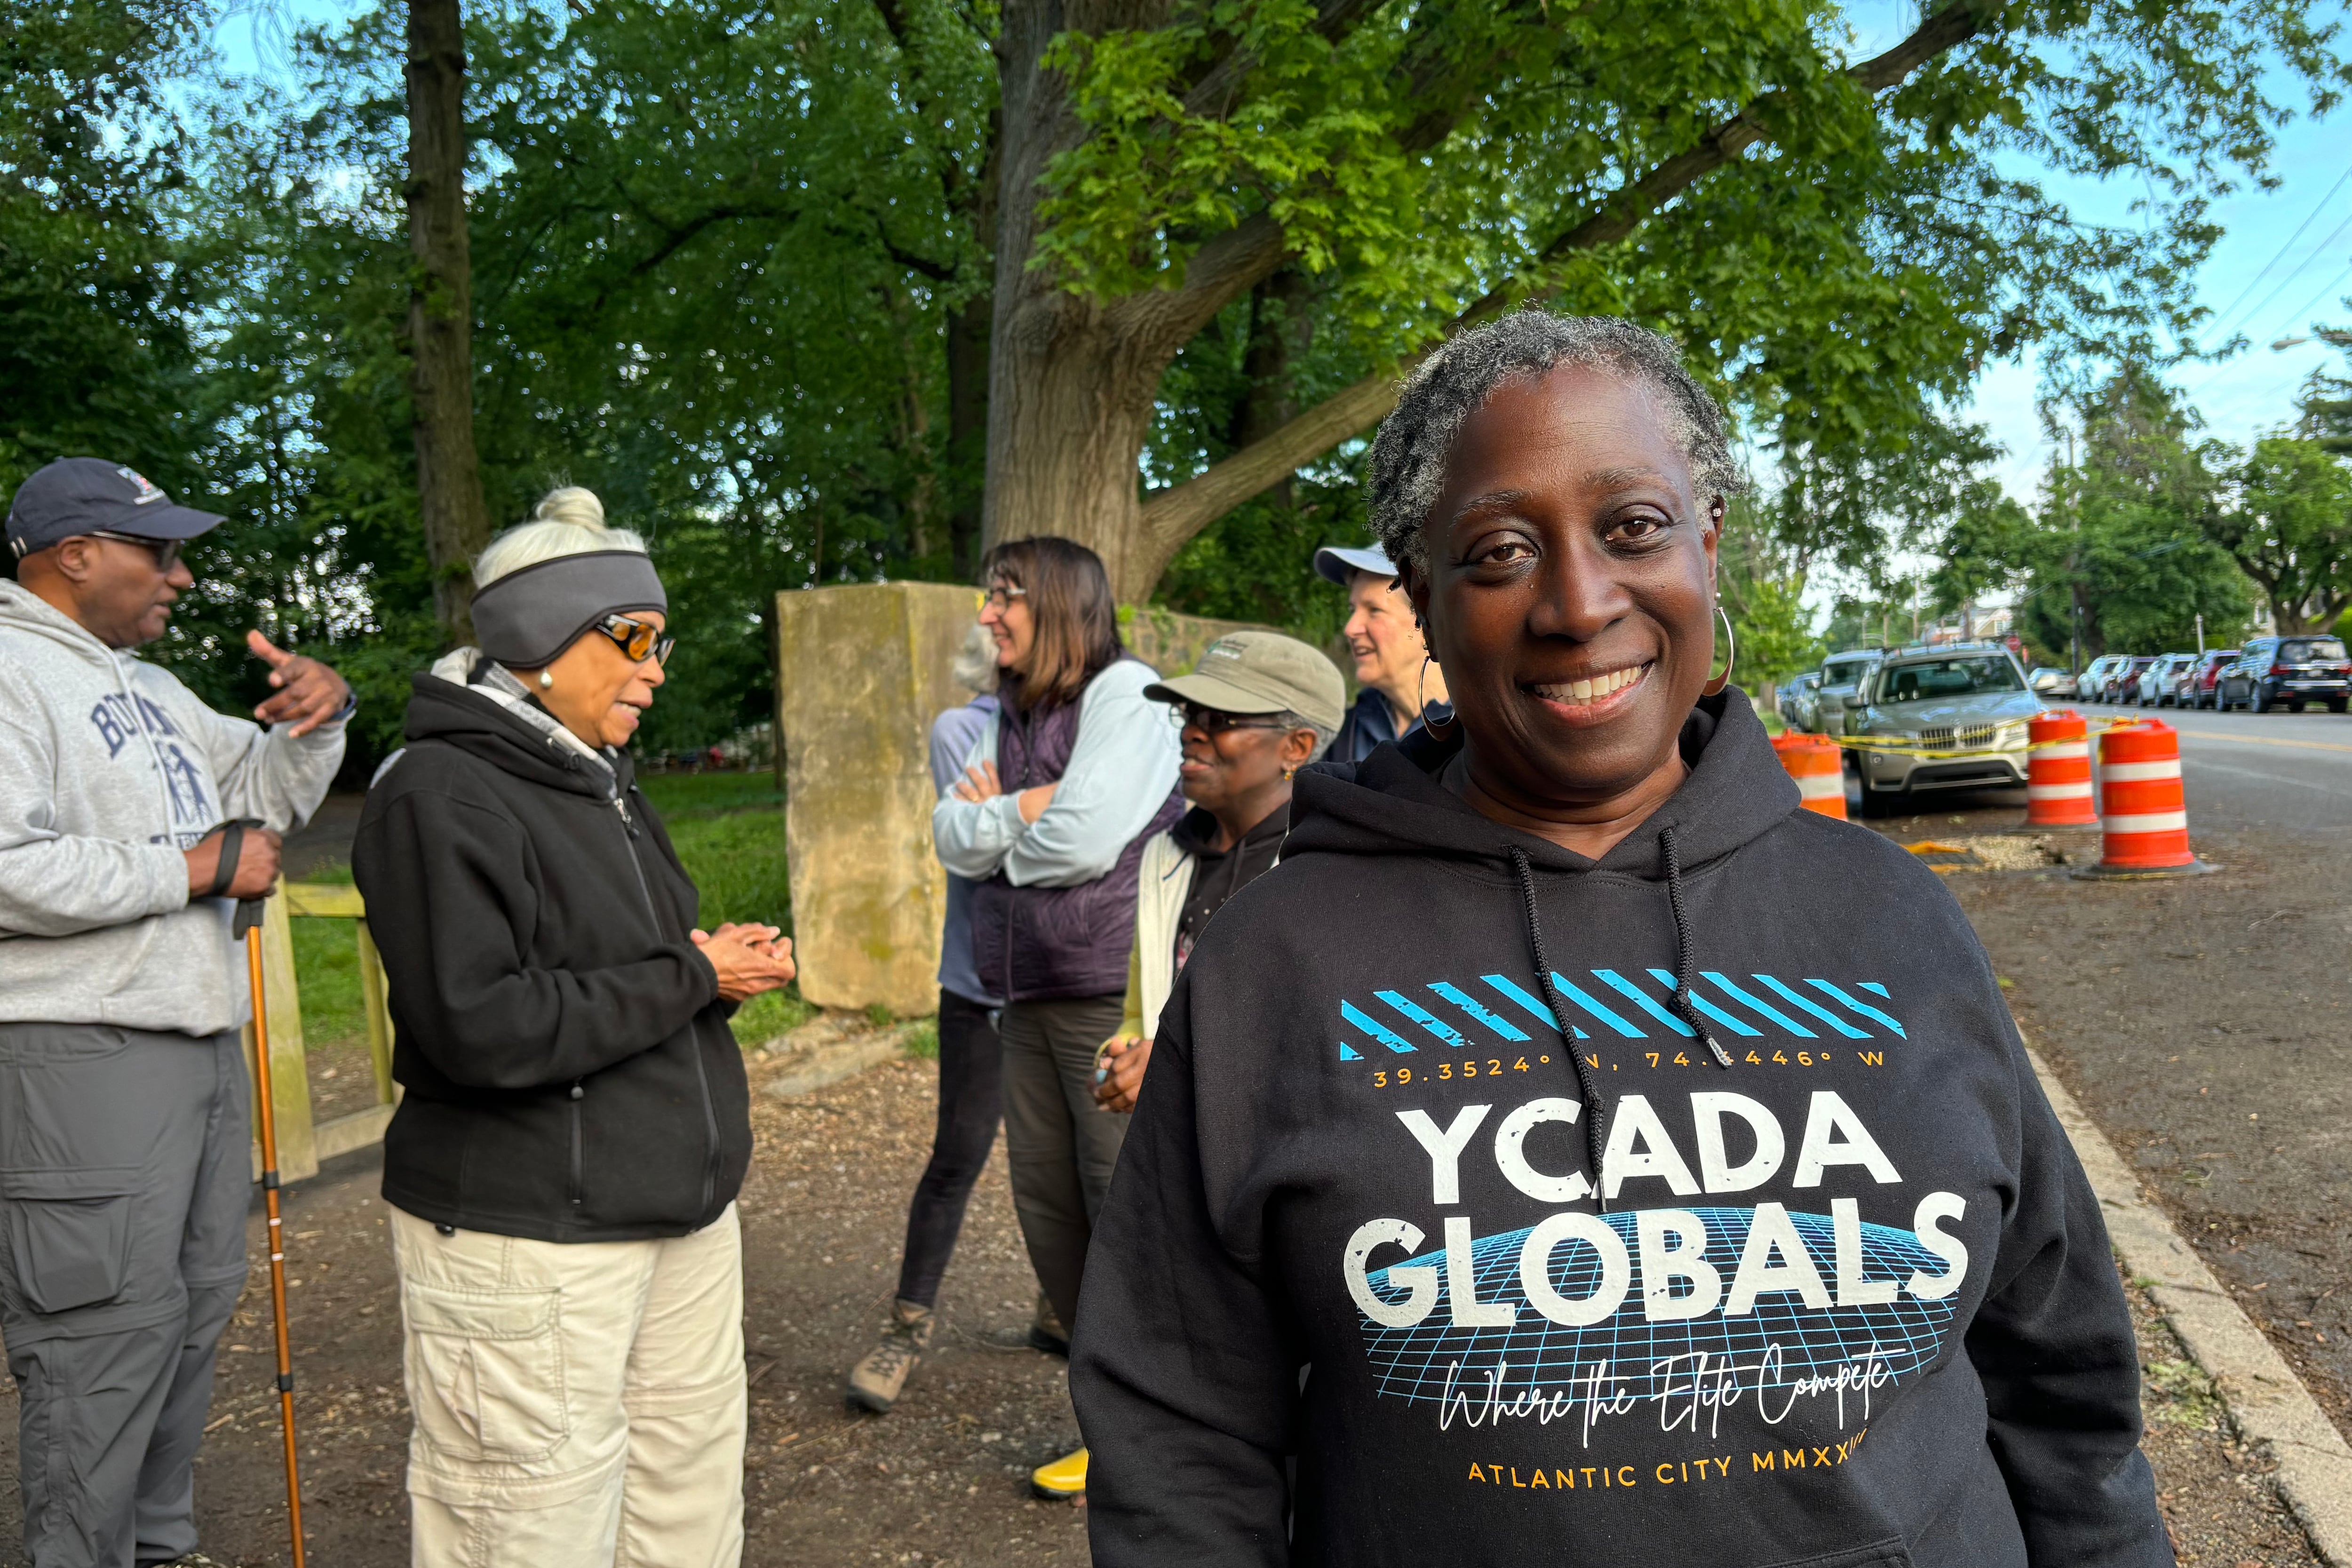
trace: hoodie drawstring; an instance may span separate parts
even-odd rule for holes
[[[1519,883],[1530,948],[1538,979],[1575,1074],[1583,1103],[1592,1193],[1599,1212],[1606,1213],[1607,1202],[1602,1182],[1604,1107],[1591,1071],[1578,1047],[1568,1010],[1546,955],[1530,864],[1524,851],[1514,846],[1506,847]]]
[[[1668,895],[1676,932],[1677,947],[1674,1003],[1676,1015],[1706,1046],[1721,1068],[1729,1069],[1734,1064],[1730,1054],[1708,1031],[1696,1006],[1692,984],[1695,943],[1683,894],[1681,871],[1675,826],[1662,828],[1659,839],[1665,870]]]

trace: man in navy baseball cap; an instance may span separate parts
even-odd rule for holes
[[[342,760],[351,688],[331,668],[249,633],[246,646],[270,667],[271,695],[248,718],[215,712],[173,675],[135,651],[163,634],[176,598],[195,584],[180,548],[224,519],[180,505],[129,467],[82,457],[49,463],[18,488],[6,521],[16,580],[0,582],[0,1337],[18,1388],[25,1553],[37,1568],[183,1562],[196,1548],[193,1465],[207,1420],[215,1349],[246,1280],[249,1094],[238,1030],[251,1008],[229,909],[274,888],[282,834],[313,815]]]
[[[174,504],[167,494],[132,468],[97,458],[78,458],[55,460],[36,472],[16,491],[6,523],[11,550],[18,559],[75,535],[150,542],[181,542],[202,535],[224,521],[223,517]]]

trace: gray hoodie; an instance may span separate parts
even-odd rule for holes
[[[242,1025],[250,1013],[243,966],[229,936],[230,901],[190,900],[184,852],[226,818],[256,817],[280,832],[300,825],[319,805],[344,755],[343,724],[327,723],[302,739],[212,711],[166,670],[112,648],[16,583],[0,581],[0,1021],[104,1024],[205,1036]]]

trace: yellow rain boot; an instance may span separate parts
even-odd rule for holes
[[[1081,1447],[1071,1454],[1033,1470],[1031,1479],[1034,1491],[1041,1498],[1049,1500],[1069,1500],[1085,1495],[1088,1463],[1088,1450]]]

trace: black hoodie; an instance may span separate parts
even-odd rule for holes
[[[395,1034],[394,1075],[406,1090],[384,1136],[384,1199],[436,1224],[569,1243],[679,1236],[713,1222],[738,1194],[751,1152],[746,1076],[710,964],[691,944],[698,898],[622,754],[609,775],[476,690],[420,674],[406,714],[407,750],[369,793],[354,846],[354,871],[386,971]]]
[[[1223,909],[1176,984],[1087,1267],[1071,1384],[1091,1457],[1089,1525],[1097,1564],[1499,1564],[1859,1568],[2154,1568],[2172,1562],[2139,1439],[2136,1341],[2095,1198],[2032,1074],[1979,944],[1935,874],[1874,834],[1804,811],[1743,699],[1704,702],[1682,737],[1692,775],[1653,817],[1596,863],[1480,817],[1436,781],[1458,744],[1425,736],[1380,749],[1354,773],[1300,778],[1282,862]],[[1573,1071],[1554,1011],[1565,1011],[1583,1071]],[[1589,1195],[1597,1142],[1607,1191]]]

